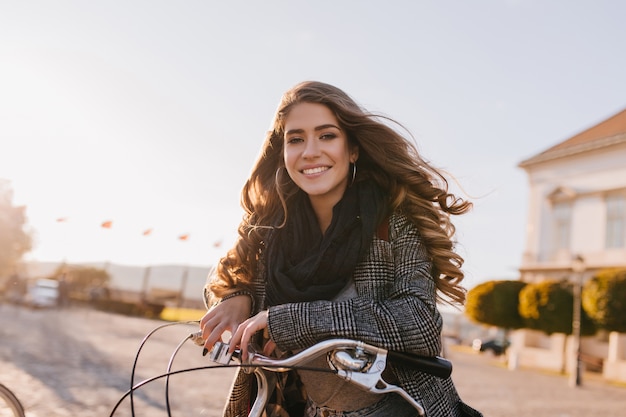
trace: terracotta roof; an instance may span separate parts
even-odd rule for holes
[[[536,163],[590,150],[608,146],[618,143],[626,142],[626,108],[620,112],[590,128],[589,128],[566,140],[557,144],[538,154],[521,162],[518,166],[523,167]]]

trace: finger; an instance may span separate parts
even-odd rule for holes
[[[244,327],[247,321],[244,321],[243,323],[238,326],[232,334],[232,335],[229,342],[229,353],[232,354],[236,348],[240,346],[240,342],[244,329]],[[242,355],[242,359],[246,357]]]
[[[251,329],[252,324],[248,323],[246,324],[242,333],[241,339],[239,343],[242,354],[242,358],[247,361],[249,352],[249,349],[248,349],[251,338],[254,333]]]
[[[212,329],[206,336],[204,346],[207,352],[211,350],[217,341],[221,339],[223,333],[230,330],[230,328],[222,323]],[[204,350],[202,354],[206,354]]]
[[[220,324],[220,322],[218,318],[213,317],[205,322],[201,327],[202,335],[203,339],[207,339],[215,328]]]
[[[208,321],[212,319],[215,315],[215,309],[211,309],[206,313],[204,315],[201,319],[199,324],[201,328],[205,326]]]
[[[242,324],[243,330],[239,344],[244,358],[248,359],[249,349],[250,343],[253,337],[257,332],[263,328],[263,324],[258,315],[247,321]]]
[[[270,340],[268,340],[263,349],[263,353],[265,356],[269,356],[273,353],[276,348],[276,344],[274,341]]]

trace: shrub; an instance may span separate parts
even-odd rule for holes
[[[626,332],[626,269],[611,269],[600,272],[586,283],[582,294],[583,306],[598,327],[609,331]]]
[[[573,288],[571,283],[566,281],[544,281],[537,283],[531,283],[521,290],[519,296],[519,314],[526,319],[528,327],[542,331],[548,334],[559,333],[572,334],[573,304]],[[595,325],[581,307],[581,334],[590,335],[595,333]]]
[[[92,304],[96,309],[123,315],[150,318],[158,318],[164,309],[164,305],[155,303],[137,302],[132,302],[120,300],[108,299],[97,299],[92,302]]]
[[[518,303],[520,290],[526,286],[526,282],[516,281],[502,280],[504,281],[490,281],[479,284],[468,292],[465,307],[465,314],[473,320],[479,323],[510,329],[516,329],[525,327],[525,319],[519,314]]]
[[[94,291],[106,291],[111,278],[108,272],[103,269],[91,267],[68,265],[60,265],[51,277],[58,280],[64,279],[66,282],[71,292],[87,295]]]

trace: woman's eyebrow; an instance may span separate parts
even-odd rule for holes
[[[334,128],[340,130],[341,130],[339,127],[333,124],[323,124],[325,125],[316,126],[313,130],[318,131],[330,128]],[[304,133],[304,129],[299,128],[297,129],[292,129],[288,131],[285,132],[285,135],[296,134],[300,134]]]
[[[341,130],[339,127],[333,124],[326,124],[324,125],[318,126],[314,129],[315,131],[324,130],[330,128],[334,128],[340,130]]]

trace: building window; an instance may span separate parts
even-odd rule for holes
[[[622,248],[626,246],[626,196],[622,195],[610,195],[606,197],[606,248]]]
[[[570,246],[571,213],[571,204],[568,202],[560,202],[553,205],[553,243],[555,252],[563,250],[569,250]]]

